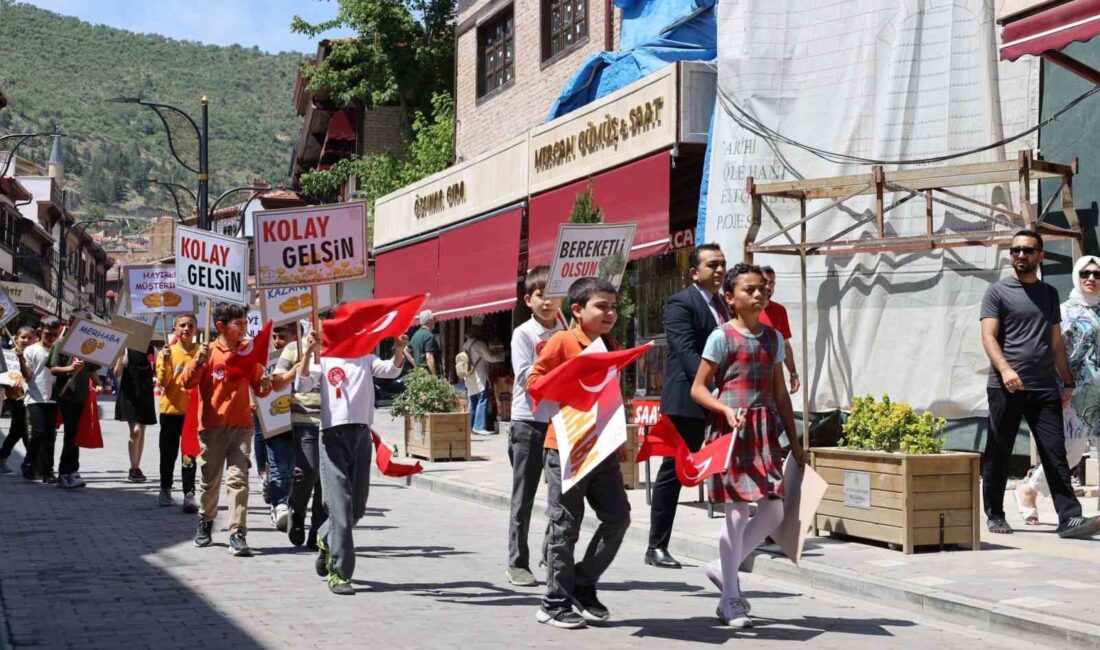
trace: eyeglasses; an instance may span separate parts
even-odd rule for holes
[[[1100,280],[1100,270],[1083,270],[1078,273],[1080,279],[1089,279]]]
[[[1038,249],[1034,247],[1011,247],[1009,250],[1011,255],[1015,256],[1018,255],[1024,255],[1029,256],[1033,255],[1038,252]]]

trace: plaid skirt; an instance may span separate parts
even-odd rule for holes
[[[747,410],[745,424],[735,435],[730,464],[727,472],[707,478],[710,498],[714,503],[737,502],[752,502],[767,498],[783,498],[783,453],[779,438],[783,426],[776,412],[766,407],[755,407]],[[707,443],[730,431],[724,416],[711,419],[712,425],[707,437]]]

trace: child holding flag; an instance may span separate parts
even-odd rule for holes
[[[28,432],[26,407],[24,403],[25,391],[25,383],[31,379],[23,361],[23,352],[35,342],[35,333],[33,327],[24,326],[17,329],[13,348],[19,362],[19,367],[7,369],[11,371],[18,371],[23,375],[24,381],[22,385],[4,387],[5,396],[4,400],[9,407],[11,416],[9,432],[0,449],[0,474],[6,474],[15,471],[8,467],[8,459],[17,442],[23,440],[26,452],[22,469],[25,474],[29,466],[26,460],[29,454],[31,447],[30,437]]]
[[[239,558],[253,555],[246,541],[249,457],[253,431],[249,388],[262,398],[271,391],[271,380],[266,371],[272,321],[267,323],[254,340],[243,342],[247,327],[247,307],[238,304],[218,303],[213,310],[213,319],[219,335],[212,344],[202,343],[196,358],[183,370],[182,381],[186,389],[198,388],[201,483],[200,520],[194,542],[198,548],[212,544],[211,534],[218,505],[223,469],[230,502],[230,550]]]
[[[160,401],[159,468],[160,474],[160,491],[158,506],[169,507],[174,504],[171,493],[177,457],[179,453],[185,418],[190,402],[190,394],[183,384],[182,375],[185,368],[193,362],[200,349],[194,339],[198,322],[193,314],[180,314],[175,316],[173,331],[175,338],[175,343],[166,342],[156,362],[156,378],[163,391]],[[183,512],[191,514],[199,512],[195,497],[196,458],[184,455],[182,461]]]
[[[315,568],[319,576],[327,577],[330,592],[339,595],[354,595],[350,581],[356,560],[352,530],[364,513],[369,492],[373,442],[370,429],[374,410],[374,377],[393,379],[401,374],[408,338],[403,335],[426,296],[415,297],[350,303],[334,309],[333,318],[319,323],[320,335],[315,331],[310,333],[296,382],[296,393],[308,393],[314,386],[321,385],[321,434],[320,473],[323,501],[329,517],[320,527],[317,540],[318,552]],[[401,335],[395,340],[392,360],[384,361],[371,352],[383,337]]]
[[[751,627],[750,606],[740,593],[737,573],[742,561],[783,521],[783,453],[779,437],[782,430],[787,432],[793,456],[803,466],[809,457],[795,434],[794,417],[783,374],[784,347],[782,335],[759,321],[767,301],[766,284],[761,267],[739,264],[728,271],[723,286],[724,299],[735,317],[710,334],[702,355],[702,361],[692,386],[691,395],[696,402],[714,413],[706,442],[734,430],[734,442],[728,471],[710,478],[710,499],[726,503],[725,525],[719,541],[720,577],[708,566],[708,577],[723,591],[716,613],[723,624],[738,628]],[[749,519],[749,502],[757,503],[757,514]],[[717,385],[721,390],[716,398],[710,387]]]
[[[610,617],[609,611],[597,598],[596,584],[617,553],[630,523],[630,508],[617,455],[609,456],[568,491],[562,493],[562,471],[555,429],[551,424],[545,439],[544,464],[548,480],[547,592],[535,620],[556,627],[570,629],[583,628],[590,622],[604,622]],[[609,351],[619,347],[610,334],[617,318],[617,288],[607,280],[590,277],[577,280],[568,291],[568,303],[574,322],[572,329],[555,333],[546,343],[526,381],[529,392],[544,375],[578,355],[596,339],[601,337]],[[574,549],[579,537],[586,498],[600,521],[582,561],[575,564]]]

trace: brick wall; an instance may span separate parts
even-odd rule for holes
[[[405,146],[404,136],[401,126],[401,108],[396,106],[382,106],[371,110],[364,111],[362,123],[362,137],[361,154],[366,155],[384,153],[403,153]]]
[[[541,0],[467,0],[458,7],[457,21],[459,32],[456,56],[457,68],[456,93],[456,156],[460,161],[471,158],[543,122],[551,106],[565,84],[589,55],[604,50],[606,6],[604,0],[588,0],[588,40],[568,54],[543,67],[541,57],[542,49],[540,23]],[[477,97],[478,44],[476,24],[510,5],[514,8],[515,46],[514,83],[509,87],[479,101]],[[614,48],[618,48],[620,12],[616,9],[614,13]]]

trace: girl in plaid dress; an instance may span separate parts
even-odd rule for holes
[[[724,298],[736,317],[711,333],[703,352],[701,364],[692,386],[692,398],[713,413],[707,443],[733,430],[735,437],[728,472],[709,478],[710,497],[726,504],[725,524],[719,542],[719,572],[708,566],[708,576],[723,591],[716,616],[730,627],[750,627],[749,604],[741,595],[737,577],[738,568],[744,560],[781,522],[783,517],[782,452],[779,436],[782,431],[794,432],[794,417],[782,370],[784,351],[782,334],[760,323],[760,315],[766,304],[765,281],[760,267],[738,264],[729,271],[723,283]],[[792,452],[801,466],[809,457],[795,435],[789,435]],[[749,502],[757,502],[757,514],[749,519]],[[712,395],[711,386],[719,387],[718,397]]]

